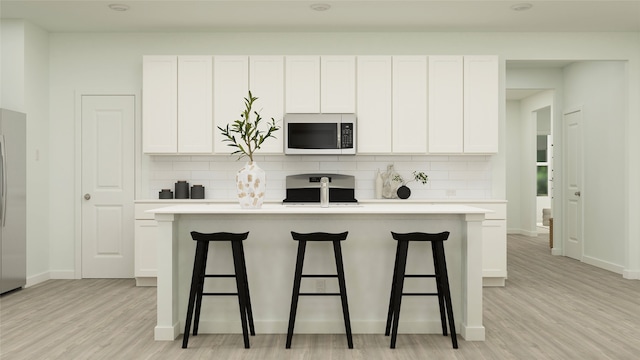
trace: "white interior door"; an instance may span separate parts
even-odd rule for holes
[[[564,250],[565,255],[578,260],[582,260],[583,246],[582,229],[582,208],[583,204],[581,195],[582,179],[582,160],[581,111],[578,110],[564,115],[565,148],[566,156],[565,160],[566,168],[566,176],[564,197],[566,213],[564,218],[566,219],[565,223]]]
[[[132,278],[134,274],[134,151],[134,112],[135,100],[134,96],[82,96],[82,190],[84,198],[82,208],[82,278]]]

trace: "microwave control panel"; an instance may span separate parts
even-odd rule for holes
[[[341,123],[341,148],[353,148],[353,136],[354,138],[353,129],[353,123]]]

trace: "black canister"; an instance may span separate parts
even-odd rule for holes
[[[205,190],[203,186],[201,185],[193,185],[191,188],[191,198],[194,199],[204,199]]]
[[[189,183],[185,181],[178,181],[175,185],[175,198],[178,199],[188,199],[189,197]]]
[[[173,199],[173,192],[169,189],[162,189],[159,193],[159,199]]]

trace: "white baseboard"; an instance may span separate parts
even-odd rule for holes
[[[624,270],[622,274],[623,274],[623,278],[633,280],[640,280],[640,270]]]
[[[505,287],[505,282],[506,278],[504,277],[483,277],[483,287]]]
[[[50,279],[66,279],[64,280],[76,279],[74,270],[59,270],[57,271],[50,271]]]
[[[605,261],[595,258],[587,256],[583,256],[583,257],[582,261],[587,264],[595,266],[615,273],[622,274],[623,274],[624,270],[622,266]]]
[[[136,286],[143,287],[157,287],[157,277],[137,277],[135,278],[136,282]]]
[[[26,283],[25,288],[27,288],[31,286],[33,286],[51,279],[49,271],[35,275],[31,276],[26,279]]]

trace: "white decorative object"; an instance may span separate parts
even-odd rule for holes
[[[378,169],[375,181],[375,197],[376,199],[380,199],[382,198],[382,194],[383,182],[382,175],[379,169]]]
[[[383,185],[382,190],[382,198],[391,199],[398,198],[397,194],[397,190],[400,185],[402,185],[401,181],[396,180],[399,174],[396,172],[393,164],[389,164],[387,167],[387,171],[382,174]]]
[[[253,155],[267,138],[276,136],[272,134],[280,128],[276,124],[275,119],[271,118],[271,122],[266,124],[266,129],[265,131],[261,123],[262,118],[258,111],[252,111],[253,104],[257,99],[249,90],[248,97],[244,99],[245,105],[245,109],[241,115],[241,119],[235,120],[232,124],[227,124],[225,128],[217,126],[228,145],[237,149],[231,154],[239,154],[239,158],[246,156],[250,159],[236,175],[238,197],[241,208],[261,208],[265,196],[266,180],[265,172],[253,161]],[[255,119],[250,119],[253,112]]]
[[[254,209],[261,208],[264,200],[266,177],[265,172],[258,166],[256,162],[249,161],[238,172],[236,176],[238,198],[241,208]]]

